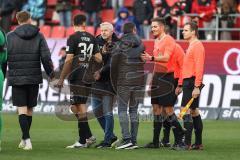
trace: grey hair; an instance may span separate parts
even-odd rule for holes
[[[112,24],[108,22],[104,22],[100,24],[100,28],[104,26],[107,26],[112,32],[114,29],[114,28]]]

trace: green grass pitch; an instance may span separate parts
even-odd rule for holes
[[[203,151],[173,151],[165,148],[155,149],[120,150],[110,149],[97,149],[93,148],[83,149],[65,149],[65,146],[72,144],[77,138],[77,126],[76,122],[63,121],[59,119],[54,115],[34,115],[33,119],[33,123],[31,131],[31,135],[33,146],[33,151],[24,151],[17,148],[20,138],[20,130],[17,115],[11,114],[3,114],[4,124],[4,130],[2,146],[2,152],[0,152],[0,160],[78,160],[152,160],[150,159],[158,160],[211,160],[239,160],[240,156],[240,121],[209,121],[211,120],[204,121],[204,132],[203,137],[204,147],[205,147]],[[152,139],[152,122],[140,122],[138,139],[138,143],[140,146],[145,144]],[[90,125],[93,133],[97,138],[98,142],[103,139],[103,133],[99,125],[95,120],[91,120]],[[116,118],[115,125],[115,132],[119,138],[120,136],[120,127]]]

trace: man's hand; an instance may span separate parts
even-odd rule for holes
[[[175,94],[178,96],[182,91],[182,87],[178,86],[177,87],[175,90]]]
[[[145,53],[141,55],[141,58],[146,61],[150,61],[152,59],[152,55],[151,57],[147,52],[143,52]]]
[[[192,97],[195,98],[199,97],[200,93],[200,89],[197,87],[195,87],[192,93]]]
[[[99,80],[101,78],[100,71],[96,71],[93,76],[95,80]]]
[[[58,88],[62,88],[63,86],[64,80],[60,79],[59,79],[57,83],[57,84],[54,85],[54,87]]]
[[[99,53],[98,53],[94,55],[95,61],[98,63],[102,63],[102,55]]]

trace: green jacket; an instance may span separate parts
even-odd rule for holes
[[[5,47],[6,43],[6,37],[3,31],[0,30],[0,83],[4,81],[4,74],[6,70],[6,64],[5,66],[7,59],[7,51]]]

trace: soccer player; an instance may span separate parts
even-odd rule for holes
[[[106,148],[113,147],[116,143],[118,141],[117,137],[113,134],[114,127],[113,106],[115,93],[114,93],[110,77],[110,65],[112,54],[110,47],[110,45],[115,45],[119,40],[113,30],[114,26],[109,22],[105,22],[100,24],[101,33],[100,35],[96,37],[98,45],[99,45],[103,59],[104,64],[102,68],[99,70],[95,72],[94,76],[96,81],[92,86],[92,97],[91,102],[95,116],[97,117],[99,123],[103,130],[105,134],[104,140],[99,143],[99,144],[94,147],[99,148]]]
[[[87,108],[86,103],[90,92],[91,82],[88,83],[87,77],[91,77],[91,72],[89,72],[90,62],[92,62],[92,58],[97,63],[101,63],[102,59],[95,37],[89,33],[85,31],[86,25],[86,19],[85,15],[76,15],[73,20],[75,33],[70,36],[67,41],[67,45],[66,50],[67,54],[64,66],[60,76],[60,78],[56,86],[62,88],[64,81],[64,79],[68,76],[70,84],[71,100],[71,109],[75,115],[78,121],[79,141],[65,148],[85,148],[96,142],[96,138],[93,136],[89,127],[87,116]]]
[[[174,135],[176,135],[175,140],[180,143],[183,132],[182,128],[174,112],[173,105],[174,107],[175,99],[174,84],[174,80],[173,55],[174,49],[176,45],[175,40],[171,36],[166,34],[165,29],[166,25],[164,19],[160,18],[154,18],[151,25],[153,34],[156,38],[154,46],[153,57],[146,53],[142,56],[145,60],[149,60],[155,62],[154,69],[154,74],[152,82],[151,101],[153,108],[154,119],[153,128],[154,128],[153,135],[153,141],[145,146],[147,148],[159,148],[160,144],[159,142],[159,138],[164,119],[162,113],[164,108],[167,118],[167,119],[173,128]]]
[[[0,67],[1,65],[0,74],[0,150],[1,152],[1,147],[2,131],[3,124],[2,121],[2,115],[1,115],[3,99],[3,94],[2,96],[3,88],[4,81],[6,70],[6,66],[5,64],[7,60],[7,52],[5,46],[6,48],[6,37],[3,31],[1,29],[0,32]]]
[[[181,46],[177,43],[174,49],[173,57],[174,75],[174,89],[176,89],[179,84],[180,88],[182,84],[182,78],[181,76],[182,72],[182,68],[184,56],[184,51]],[[162,143],[164,147],[170,147],[169,139],[170,135],[171,124],[165,119],[163,123],[164,130],[163,128],[163,130],[164,136],[162,140]],[[176,93],[175,96],[175,102],[177,101],[177,97],[178,93]],[[173,143],[176,145],[177,143],[178,142]],[[177,136],[176,134],[175,137]]]
[[[22,11],[17,13],[16,17],[19,25],[13,32],[8,33],[7,38],[8,64],[8,85],[12,86],[12,99],[13,105],[17,107],[19,118],[19,123],[21,128],[22,134],[22,139],[18,147],[27,150],[32,150],[32,145],[29,132],[31,127],[32,120],[33,108],[37,105],[37,101],[39,88],[39,84],[42,83],[41,61],[47,74],[50,78],[54,78],[53,65],[49,49],[46,41],[43,35],[39,32],[39,28],[35,26],[31,25],[31,21],[30,12]]]
[[[203,125],[201,117],[199,113],[199,99],[200,91],[202,84],[204,68],[205,55],[205,51],[204,47],[202,43],[198,38],[198,27],[195,22],[191,22],[184,25],[183,34],[183,38],[189,42],[189,46],[186,53],[184,57],[182,73],[183,83],[182,87],[178,86],[176,89],[176,93],[179,94],[182,90],[183,92],[182,102],[181,106],[184,107],[193,96],[194,100],[190,108],[191,115],[187,113],[184,117],[184,126],[187,130],[185,137],[185,143],[190,149],[191,141],[192,130],[194,127],[195,133],[195,143],[191,147],[194,150],[203,150],[202,139],[202,135]],[[192,115],[192,120],[190,119]]]

